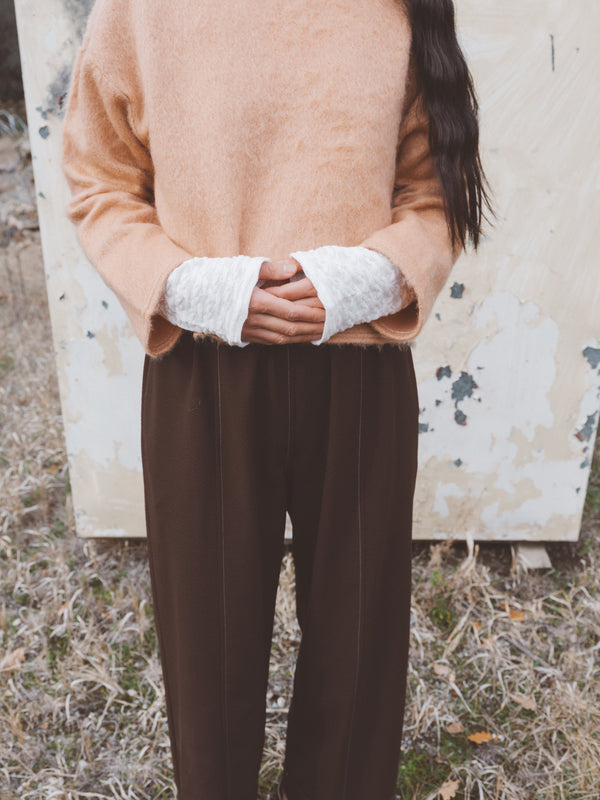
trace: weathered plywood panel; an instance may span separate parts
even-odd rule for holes
[[[436,538],[469,533],[481,539],[577,539],[598,422],[600,391],[600,160],[598,156],[600,105],[598,91],[590,91],[600,73],[600,4],[589,2],[480,2],[465,0],[457,4],[460,38],[475,77],[481,108],[482,160],[495,191],[500,218],[478,255],[461,256],[414,351],[421,399],[420,471],[415,508],[417,532]]]
[[[60,167],[62,109],[75,52],[82,36],[92,0],[20,0],[16,5],[23,73],[50,309],[77,530],[80,536],[145,536],[145,529],[141,467],[139,413],[143,352],[117,300],[84,257],[64,211],[70,195]]]
[[[506,0],[493,3],[462,0],[456,4],[461,42],[475,78],[480,103],[482,159],[495,193],[500,219],[477,254],[462,255],[414,348],[421,409],[420,466],[415,499],[416,538],[473,537],[483,539],[575,539],[578,535],[600,405],[600,233],[600,161],[597,157],[600,111],[600,93],[589,90],[600,71],[600,53],[594,43],[600,33],[600,4]],[[17,0],[17,12],[51,313],[78,531],[81,536],[144,536],[143,495],[139,446],[139,405],[143,352],[117,300],[83,257],[64,211],[69,194],[60,170],[61,107],[75,53],[92,1],[84,0]]]

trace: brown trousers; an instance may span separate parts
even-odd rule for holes
[[[418,394],[410,347],[294,344],[232,346],[185,332],[171,351],[158,358],[145,357],[142,396],[142,449],[148,549],[155,618],[165,689],[170,739],[179,800],[255,800],[265,734],[267,684],[276,595],[283,552],[286,508],[292,521],[297,617],[302,632],[288,720],[283,785],[289,800],[394,800],[400,752],[409,639],[412,505],[417,466]]]

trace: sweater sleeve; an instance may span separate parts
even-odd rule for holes
[[[249,343],[241,341],[241,331],[248,314],[250,298],[257,281],[260,268],[266,258],[241,255],[230,257],[198,257],[187,260],[173,271],[167,279],[165,292],[161,305],[164,314],[172,323],[184,329],[204,333],[214,333],[229,344],[244,347]]]
[[[62,165],[72,196],[67,208],[67,215],[76,226],[78,239],[86,256],[105,282],[116,294],[146,352],[156,356],[170,349],[181,333],[180,329],[159,313],[159,306],[169,273],[192,255],[171,240],[161,227],[154,204],[153,187],[153,167],[149,151],[136,136],[132,120],[133,112],[128,98],[108,84],[99,68],[87,58],[86,48],[81,47],[74,66],[63,128]]]
[[[371,321],[385,315],[396,313],[414,300],[414,292],[400,271],[387,257],[375,251],[360,246],[352,247],[326,245],[307,251],[299,251],[291,254],[302,266],[304,274],[311,280],[326,311],[326,318],[322,337],[310,343],[317,345],[322,344],[334,334],[359,323]]]
[[[428,139],[429,121],[422,94],[417,90],[414,69],[411,63],[409,70],[403,117],[399,128],[394,187],[392,195],[391,223],[369,235],[360,245],[374,250],[388,257],[404,275],[415,291],[415,301],[402,309],[371,322],[372,327],[384,336],[397,341],[412,339],[420,332],[462,249],[458,243],[452,249],[450,232],[446,219],[440,182],[436,173]]]

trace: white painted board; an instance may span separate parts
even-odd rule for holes
[[[140,404],[143,352],[117,299],[82,254],[72,225],[64,213],[70,194],[60,166],[62,110],[72,64],[93,2],[89,0],[17,0],[16,5],[19,40],[48,293],[77,533],[82,537],[145,536],[140,443]]]
[[[575,540],[578,535],[598,422],[600,398],[600,162],[597,156],[600,130],[600,49],[600,3],[581,3],[460,0],[456,3],[459,37],[475,80],[480,106],[482,161],[495,193],[499,219],[476,254],[462,255],[424,328],[413,345],[420,400],[419,472],[415,497],[415,538],[438,539],[449,537],[497,540]],[[93,0],[15,0],[51,316],[78,534],[82,536],[145,536],[140,447],[140,397],[143,351],[116,299],[84,257],[64,211],[69,195],[60,167],[61,112],[71,67]]]

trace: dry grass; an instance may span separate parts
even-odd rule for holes
[[[74,536],[65,450],[38,235],[22,193],[28,191],[27,157],[17,186],[0,197],[19,197],[20,206],[10,221],[0,216],[0,581],[0,798],[31,800],[99,798],[170,800],[174,795],[162,680],[155,638],[145,541],[82,540]],[[597,447],[581,539],[577,544],[549,546],[555,569],[533,574],[514,568],[510,545],[415,544],[411,658],[404,742],[397,797],[434,800],[446,779],[458,781],[456,797],[467,800],[597,800],[600,763],[600,685],[596,679],[600,649],[600,605],[599,584],[600,474]],[[287,551],[281,571],[273,647],[266,738],[259,797],[264,800],[275,784],[284,755],[286,714],[299,633],[294,616],[293,564]],[[468,735],[483,731],[495,737],[480,745],[469,740]]]

